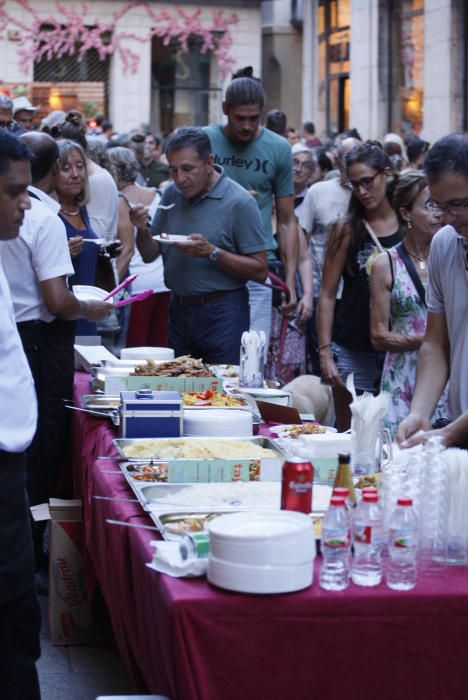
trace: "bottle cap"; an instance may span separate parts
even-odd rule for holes
[[[409,497],[399,497],[397,501],[397,505],[406,506],[412,506],[413,504],[413,500]]]
[[[338,460],[339,464],[350,464],[351,457],[350,453],[339,453],[338,456]]]
[[[363,496],[363,500],[364,502],[377,503],[379,499],[377,493],[364,493]]]
[[[332,496],[330,503],[331,505],[336,506],[345,506],[345,498],[341,496]]]
[[[343,487],[335,487],[333,490],[333,496],[341,497],[346,499],[349,495],[349,488]]]
[[[369,487],[364,487],[362,490],[363,494],[366,493],[373,493],[377,494],[378,492],[378,491],[377,487],[373,486],[367,486]]]

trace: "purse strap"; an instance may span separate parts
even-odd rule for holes
[[[377,249],[379,253],[383,253],[384,249],[378,238],[369,223],[365,220],[363,220],[363,224]]]
[[[424,287],[411,259],[402,241],[396,247],[397,250],[415,287],[420,299],[424,306],[426,306],[425,291]]]

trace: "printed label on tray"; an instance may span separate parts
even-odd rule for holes
[[[181,460],[169,461],[167,473],[168,477],[168,483],[201,483],[216,482],[249,481],[250,467],[252,460],[214,459],[212,460]]]
[[[164,376],[142,376],[131,376],[125,377],[124,383],[127,390],[135,390],[147,388],[156,391],[166,391],[195,392],[209,390],[216,392],[222,389],[223,384],[221,379],[214,377],[188,377],[180,376],[176,377]]]
[[[322,545],[331,548],[345,548],[349,547],[351,535],[350,530],[346,531],[336,528],[322,528]]]
[[[381,527],[373,527],[370,525],[365,525],[357,523],[356,522],[354,534],[354,538],[355,542],[362,544],[381,544],[383,541],[383,535]]]
[[[390,546],[401,548],[416,548],[416,534],[414,530],[410,529],[409,530],[403,529],[390,529],[389,538]]]

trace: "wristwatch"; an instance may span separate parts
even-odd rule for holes
[[[216,263],[218,260],[221,252],[219,248],[215,246],[209,255],[209,259],[212,263]]]

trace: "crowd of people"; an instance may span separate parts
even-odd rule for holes
[[[127,133],[116,133],[105,119],[91,129],[78,111],[51,113],[38,124],[35,120],[36,109],[25,96],[13,100],[0,93],[0,392],[7,407],[0,420],[0,525],[3,545],[0,555],[0,660],[5,697],[39,697],[34,662],[38,655],[38,616],[34,588],[46,567],[42,528],[35,524],[30,546],[28,504],[38,504],[59,493],[57,482],[60,464],[70,444],[64,400],[72,399],[74,338],[99,333],[116,353],[125,346],[171,346],[177,355],[190,354],[211,363],[238,364],[241,334],[248,329],[263,331],[268,341],[265,350],[266,376],[283,384],[303,374],[314,374],[331,387],[338,431],[350,427],[348,376],[352,374],[357,392],[387,390],[392,397],[385,424],[403,447],[436,432],[442,435],[447,445],[466,445],[468,433],[468,135],[448,135],[430,146],[415,135],[404,142],[398,134],[387,134],[382,142],[364,140],[354,128],[321,142],[311,122],[296,130],[279,109],[271,111],[262,125],[265,96],[261,82],[240,72],[227,87],[223,103],[224,123],[209,126],[191,125],[178,128],[162,142],[144,125]],[[116,311],[111,303],[79,300],[73,292],[74,285],[97,285],[109,290],[129,275],[137,275],[129,293],[150,289],[153,293],[145,300]]]

